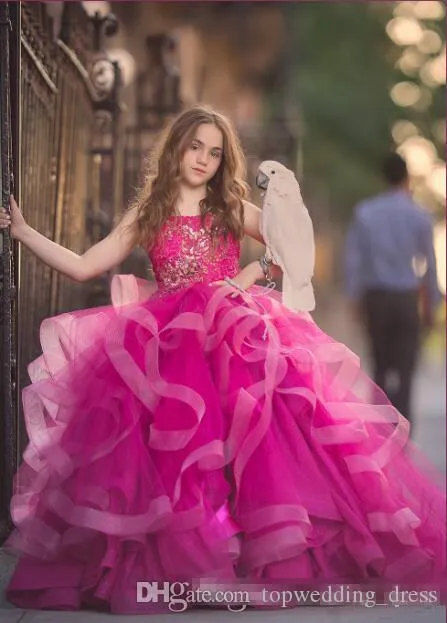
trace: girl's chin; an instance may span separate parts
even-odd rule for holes
[[[186,187],[190,188],[195,189],[203,187],[206,187],[207,183],[208,182],[204,179],[192,178],[184,178],[186,179],[182,179],[181,183]]]

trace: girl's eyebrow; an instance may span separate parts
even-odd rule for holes
[[[204,143],[200,140],[196,138],[194,138],[193,141],[200,144],[202,146],[204,146]],[[215,146],[217,147],[213,147],[210,149],[215,150],[222,151],[222,148]]]

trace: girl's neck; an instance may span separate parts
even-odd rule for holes
[[[200,215],[200,202],[207,196],[206,186],[201,186],[196,188],[184,187],[180,187],[180,193],[175,208],[176,212],[182,215]]]

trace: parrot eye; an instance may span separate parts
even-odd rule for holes
[[[275,171],[273,170],[272,169],[271,174],[275,174]]]

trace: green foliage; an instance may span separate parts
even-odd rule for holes
[[[316,187],[324,185],[336,218],[343,221],[349,218],[356,202],[383,189],[380,166],[384,154],[392,148],[391,128],[396,119],[412,119],[428,138],[432,138],[432,127],[434,119],[443,117],[440,111],[444,105],[443,88],[434,92],[434,102],[429,113],[398,108],[392,101],[389,94],[393,85],[402,80],[409,80],[394,66],[402,51],[389,39],[385,29],[393,14],[394,2],[364,2],[354,3],[332,2],[295,2],[283,4],[288,30],[288,49],[285,61],[289,69],[287,100],[297,109],[302,120],[301,135],[306,186]]]

